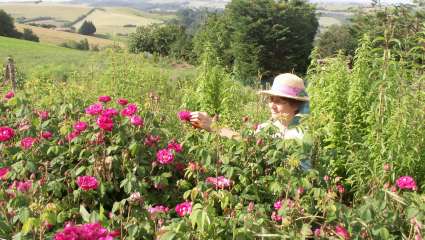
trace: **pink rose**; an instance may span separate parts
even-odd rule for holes
[[[316,228],[314,231],[314,236],[319,237],[321,236],[322,232],[321,233],[321,228]]]
[[[250,201],[252,202],[249,202],[247,210],[249,212],[253,212],[255,208],[255,206],[254,202]]]
[[[51,139],[53,134],[49,131],[45,131],[41,133],[41,137],[44,139],[48,140]]]
[[[23,192],[28,192],[32,186],[32,181],[20,181],[16,183],[16,187],[18,191]]]
[[[111,101],[111,97],[109,96],[99,96],[98,99],[98,101],[106,103],[110,101]]]
[[[192,202],[189,202],[187,201],[176,205],[175,210],[177,214],[181,217],[183,217],[188,214],[190,215],[192,211]]]
[[[96,103],[91,105],[85,109],[85,112],[90,115],[98,115],[102,113],[103,111],[103,107],[101,103]]]
[[[13,129],[8,127],[0,127],[0,142],[5,142],[11,139],[15,134]]]
[[[87,123],[82,121],[79,121],[75,123],[74,126],[74,131],[81,133],[82,132],[86,130],[88,126],[88,124]]]
[[[38,111],[37,113],[40,119],[44,121],[48,119],[49,117],[49,112],[45,111]]]
[[[76,130],[73,131],[67,135],[66,139],[69,143],[70,142],[81,134],[80,133],[79,131],[74,131]]]
[[[104,110],[102,114],[104,116],[110,117],[111,118],[118,115],[119,113],[117,109],[113,108],[109,108],[105,110]]]
[[[232,183],[231,180],[228,179],[223,176],[218,176],[220,177],[208,177],[206,180],[207,183],[212,184],[214,185],[216,189],[222,189],[230,187]]]
[[[403,177],[399,177],[396,181],[396,185],[401,189],[405,189],[416,190],[417,188],[417,186],[415,180],[410,176],[401,176]]]
[[[33,145],[37,140],[36,138],[29,137],[25,137],[27,138],[22,139],[20,143],[21,147],[26,150],[31,148]]]
[[[172,150],[176,152],[177,153],[179,153],[183,151],[183,149],[182,145],[178,143],[174,140],[170,142],[167,147],[169,149],[167,150]]]
[[[128,106],[121,111],[121,115],[124,116],[130,117],[130,116],[134,115],[137,111],[137,105],[135,104],[129,104]]]
[[[349,233],[343,226],[339,225],[337,225],[335,230],[336,234],[341,237],[345,240],[346,240],[350,239],[350,235]]]
[[[275,210],[279,210],[282,206],[282,201],[278,200],[280,201],[276,201],[274,204],[274,208]]]
[[[106,228],[102,227],[100,223],[89,223],[81,225],[75,225],[72,223],[66,223],[63,230],[56,233],[53,240],[74,240],[78,239],[85,240],[113,240],[116,236],[118,238],[117,231],[109,232]]]
[[[144,123],[142,118],[136,115],[135,115],[133,116],[132,116],[130,120],[132,125],[137,126],[143,126]]]
[[[344,193],[345,191],[345,189],[343,185],[339,184],[337,184],[336,187],[339,193]]]
[[[150,147],[152,147],[157,143],[160,141],[160,136],[156,136],[152,135],[149,134],[145,139],[144,142],[144,144]]]
[[[278,215],[279,214],[275,211],[273,211],[271,217],[272,220],[276,222],[281,222],[283,220],[282,216]]]
[[[156,157],[157,155],[157,161],[162,164],[166,165],[167,164],[171,164],[174,160],[174,156],[172,152],[170,150],[166,149],[163,149],[158,151]]]
[[[113,127],[114,127],[114,123],[112,119],[106,116],[101,115],[101,116],[98,117],[96,122],[99,127],[100,128],[106,131],[112,131]]]
[[[96,190],[98,186],[98,182],[96,178],[91,176],[79,176],[76,181],[78,186],[85,191],[91,190]]]
[[[2,167],[4,168],[0,168],[0,180],[6,180],[7,178],[7,174],[9,173],[10,169],[7,167]]]
[[[148,208],[148,212],[153,215],[157,213],[167,213],[169,210],[169,208],[162,205],[156,205],[158,206]]]
[[[191,116],[191,112],[187,111],[180,111],[178,114],[179,117],[181,121],[188,121],[186,122],[190,121]]]
[[[6,99],[10,99],[14,97],[15,95],[13,91],[8,91],[10,92],[7,92],[4,98]]]
[[[119,98],[117,101],[118,104],[124,106],[128,104],[128,100],[124,98]]]

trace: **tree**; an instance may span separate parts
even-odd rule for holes
[[[96,32],[96,28],[94,24],[90,21],[84,21],[80,28],[79,27],[78,33],[85,35],[92,35]]]
[[[335,25],[330,26],[327,30],[322,33],[320,33],[317,39],[317,46],[319,53],[319,57],[324,58],[335,54],[339,51],[342,50],[345,54],[353,56],[355,50],[357,46],[357,41],[355,37],[351,34],[349,25]]]
[[[191,41],[190,37],[185,33],[185,28],[182,26],[173,24],[159,25],[155,24],[155,25],[146,26],[142,26],[137,28],[135,33],[129,35],[129,51],[134,53],[147,52],[153,53],[157,53],[164,56],[167,55],[172,55],[179,58],[189,58],[192,50]]]
[[[220,21],[207,21],[207,25],[214,26],[218,31],[216,32],[203,28],[204,32],[200,32],[196,39],[203,39],[204,42],[210,42],[214,45],[220,41],[229,41],[225,45],[223,50],[219,49],[224,55],[227,61],[224,61],[228,68],[233,68],[241,80],[244,80],[255,77],[259,71],[265,79],[282,72],[289,72],[294,71],[303,74],[306,70],[309,63],[308,59],[313,47],[313,42],[318,26],[318,20],[316,15],[314,6],[303,0],[282,0],[278,1],[270,0],[232,0],[226,7],[223,15],[219,16]],[[195,44],[195,51],[201,49]]]
[[[3,10],[0,9],[0,36],[4,36],[8,37],[19,38],[21,37],[21,35],[15,28],[14,21],[12,17]]]
[[[39,39],[37,35],[35,35],[31,29],[24,28],[24,31],[22,37],[23,39],[36,42],[39,42]]]

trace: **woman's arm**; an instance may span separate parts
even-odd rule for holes
[[[236,132],[228,128],[223,128],[219,129],[213,127],[213,121],[211,117],[205,112],[191,112],[191,117],[190,121],[191,123],[194,127],[204,129],[210,132],[214,132],[213,131],[217,132],[220,136],[228,138],[239,138],[239,133]]]

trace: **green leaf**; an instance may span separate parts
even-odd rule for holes
[[[21,233],[25,235],[29,233],[33,227],[35,218],[28,218],[24,223],[22,227]]]
[[[83,205],[80,205],[80,213],[83,219],[86,223],[90,222],[90,215],[89,213]]]
[[[160,240],[171,240],[175,239],[176,235],[177,234],[173,231],[169,231],[164,234],[160,236]]]

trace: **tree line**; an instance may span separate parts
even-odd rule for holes
[[[183,59],[194,64],[199,64],[200,58],[205,50],[205,44],[209,44],[213,50],[221,65],[234,74],[241,81],[247,84],[252,84],[255,79],[269,79],[276,74],[284,72],[293,72],[304,75],[310,62],[310,57],[313,47],[317,47],[319,57],[324,58],[341,53],[352,56],[359,45],[358,41],[366,34],[373,38],[384,35],[384,24],[392,20],[394,38],[404,40],[422,30],[424,21],[423,0],[416,0],[414,4],[390,6],[384,6],[371,2],[372,8],[365,10],[361,9],[354,11],[353,16],[344,24],[331,26],[323,32],[318,33],[318,15],[315,5],[303,0],[276,1],[272,0],[232,0],[223,11],[213,11],[205,9],[187,9],[179,11],[176,19],[171,21],[166,24],[138,27],[135,33],[129,35],[129,51],[134,53],[147,52]],[[408,46],[407,40],[401,47],[410,48],[415,46]],[[395,45],[396,43],[381,43]]]

